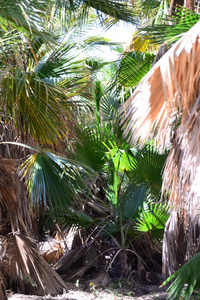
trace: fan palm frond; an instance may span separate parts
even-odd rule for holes
[[[135,156],[134,156],[137,152],[136,146],[131,148],[125,143],[119,143],[119,145],[113,140],[109,140],[108,143],[108,145],[106,145],[107,150],[106,156],[107,160],[112,162],[113,164],[113,166],[117,172],[122,173],[127,172],[131,170],[131,166],[132,162],[135,158]]]
[[[80,140],[77,144],[77,151],[76,160],[81,162],[88,166],[90,166],[93,170],[97,171],[101,170],[105,162],[105,154],[107,150],[103,143],[102,144],[102,139],[100,130],[97,128],[92,128],[86,127],[85,129],[80,131],[78,134],[79,138],[80,136]]]
[[[71,44],[66,44],[62,45],[54,50],[53,52],[49,54],[47,59],[44,62],[44,59],[39,63],[35,71],[38,72],[38,76],[47,82],[61,86],[67,90],[69,95],[70,91],[74,95],[75,93],[80,95],[80,92],[89,85],[89,69],[88,69],[83,56],[83,51],[80,51],[75,43]]]
[[[200,269],[198,268],[200,261],[200,253],[198,253],[192,258],[188,261],[179,269],[164,282],[163,285],[167,284],[168,283],[172,280],[173,280],[168,289],[169,294],[168,295],[168,299],[178,300],[181,296],[181,298],[186,300],[193,299],[199,299],[200,291]]]
[[[0,53],[1,63],[0,61],[1,71],[1,76],[5,75],[4,74],[3,70],[14,64],[23,67],[26,62],[23,62],[19,54],[24,48],[25,43],[23,35],[18,31],[14,29],[7,32],[0,32],[0,40],[1,44]]]
[[[45,82],[38,77],[35,73],[26,73],[17,68],[11,68],[4,76],[1,82],[1,88],[0,92],[1,100],[1,114],[3,114],[6,109],[6,116],[11,116],[15,121],[18,129],[20,133],[30,133],[41,142],[50,144],[55,143],[58,138],[61,137],[61,134],[65,134],[66,130],[63,120],[61,118],[61,114],[69,120],[73,122],[73,118],[69,108],[72,104],[71,102],[67,102],[67,95],[65,91],[60,88]]]
[[[72,200],[76,199],[78,190],[83,190],[83,182],[79,173],[80,169],[76,166],[69,160],[58,155],[56,155],[48,151],[43,150],[32,155],[21,165],[20,170],[21,174],[27,177],[27,183],[30,193],[31,198],[34,206],[37,207],[43,203],[44,207],[49,207],[56,212],[62,211],[68,208],[72,201]]]
[[[74,227],[78,229],[85,229],[95,223],[95,220],[90,217],[90,216],[83,213],[72,208],[69,208],[63,215],[58,218],[58,221],[60,218],[62,225],[63,223],[64,228],[68,227],[69,228]],[[56,218],[56,216],[53,217]]]
[[[121,208],[123,220],[135,220],[139,213],[139,210],[143,207],[143,203],[144,203],[147,197],[147,190],[145,186],[141,185],[137,187],[133,186],[130,186],[126,191],[121,200]]]
[[[165,225],[169,217],[169,208],[168,206],[164,204],[159,203],[161,204],[155,203],[157,204],[151,204],[149,208],[145,209],[142,210],[138,219],[137,218],[136,227],[136,231],[142,233],[151,232],[152,237],[157,240],[161,241],[163,237]]]
[[[69,3],[67,10],[68,9],[71,13],[74,13],[77,17],[77,12],[78,12],[80,20],[83,20],[85,16],[88,16],[88,11],[92,8],[95,10],[97,15],[101,22],[105,22],[115,23],[119,20],[121,20],[135,24],[138,22],[137,17],[137,13],[133,11],[132,6],[129,1],[117,0],[108,0],[110,1],[100,0],[97,1],[93,0],[74,0]],[[66,5],[64,1],[62,2],[57,0],[58,4],[57,2],[58,7],[65,5],[65,9],[66,9]],[[59,2],[61,3],[60,5]]]
[[[117,116],[119,105],[120,105],[119,100],[115,97],[114,93],[104,93],[101,99],[100,106],[102,118],[102,121],[106,122],[110,122],[115,120]]]
[[[130,170],[127,173],[127,175],[131,181],[133,183],[137,185],[143,184],[147,186],[153,194],[157,195],[160,193],[162,185],[162,173],[167,156],[167,150],[166,152],[162,154],[158,153],[159,152],[154,149],[154,147],[149,144],[148,143],[145,147],[137,152],[135,158],[131,162]]]
[[[19,233],[15,232],[16,233],[10,233],[5,239],[3,246],[3,256],[2,258],[4,263],[5,273],[14,291],[19,291],[24,294],[29,294],[44,295],[48,294],[55,295],[63,292],[66,288],[65,284],[56,272],[52,270],[52,269],[39,253],[37,250],[37,247],[33,240]]]
[[[108,222],[107,221],[103,228],[102,233],[102,234],[104,238],[108,238],[113,237],[120,232],[120,226],[114,222],[112,221]]]

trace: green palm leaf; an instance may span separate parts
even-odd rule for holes
[[[87,127],[80,131],[78,133],[79,138],[79,142],[77,142],[76,155],[76,160],[86,165],[96,171],[100,171],[102,169],[105,162],[105,154],[107,150],[103,143],[102,142],[102,137],[99,129],[97,128],[91,128]]]
[[[119,97],[116,97],[116,94],[114,90],[113,89],[109,92],[105,91],[101,99],[100,106],[102,118],[104,122],[108,122],[115,121],[117,118],[118,111],[120,104]]]
[[[116,234],[120,232],[120,228],[115,222],[109,221],[111,222],[107,222],[103,228],[103,229],[102,233],[104,238],[114,237]]]
[[[153,63],[154,59],[154,54],[146,52],[147,53],[137,52],[125,52],[122,59],[120,63],[119,69],[117,77],[117,82],[123,86],[132,88],[136,86],[146,74],[150,69]]]
[[[20,168],[20,172],[26,176],[31,199],[34,206],[37,207],[43,203],[44,207],[48,207],[55,211],[61,212],[67,208],[77,196],[78,191],[83,189],[83,182],[79,172],[79,168],[75,166],[72,162],[62,157],[45,150],[41,152],[37,152],[29,157],[22,165]]]
[[[68,228],[75,227],[78,229],[87,229],[90,225],[95,224],[95,220],[90,217],[82,212],[76,210],[72,208],[69,208],[67,211],[63,212],[64,213],[57,218],[54,213],[53,217],[55,220],[55,217],[57,221],[57,222],[61,222],[63,224],[64,228]]]
[[[45,0],[38,0],[40,1],[34,0],[30,1],[26,0],[14,0],[4,1],[0,0],[0,19],[1,17],[0,27],[2,31],[7,32],[12,28],[19,30],[28,36],[32,35],[39,36],[44,40],[44,32],[42,32],[42,20],[45,16],[49,1]]]
[[[140,185],[139,187],[129,186],[124,195],[122,198],[121,204],[121,208],[123,220],[135,220],[138,215],[139,211],[139,210],[143,205],[143,204],[146,199],[147,195],[147,191],[145,187],[146,186]]]
[[[109,147],[107,144],[106,146],[108,150],[107,154],[106,152],[106,159],[107,157],[108,161],[112,161],[114,167],[117,172],[122,173],[130,171],[131,169],[132,164],[135,159],[135,154],[137,153],[137,149],[134,147],[130,148],[126,143],[119,144],[119,147],[116,142],[112,140],[113,141],[109,140]]]
[[[140,213],[140,216],[137,218],[136,227],[137,232],[143,232],[141,233],[151,232],[153,238],[157,240],[161,241],[163,237],[165,225],[168,219],[170,214],[169,211],[169,207],[166,205],[155,203],[157,204],[151,204],[147,209],[143,209]]]
[[[46,80],[51,78],[51,81],[56,82],[63,80],[66,78],[72,78],[73,75],[73,80],[79,80],[88,76],[88,71],[85,65],[85,60],[80,58],[82,56],[82,52],[80,51],[75,43],[71,45],[62,45],[56,49],[51,53],[49,55],[45,62],[42,61],[37,67],[36,71],[41,78]]]
[[[40,142],[53,144],[60,136],[66,132],[66,125],[61,118],[61,114],[72,122],[73,118],[69,108],[72,106],[71,102],[67,101],[67,95],[64,90],[53,85],[44,82],[34,73],[26,73],[16,68],[14,69],[10,69],[1,81],[0,99],[1,107],[1,114],[3,114],[6,109],[6,115],[13,118],[20,133],[24,132],[28,134],[31,133]]]
[[[65,3],[66,2],[57,1],[57,7],[61,8],[62,6],[66,12],[67,8],[71,13],[73,17],[73,13],[77,17],[78,17],[77,12],[79,13],[79,17],[82,21],[86,15],[87,17],[89,12],[89,11],[92,7],[94,9],[101,22],[104,21],[108,21],[109,20],[110,24],[112,24],[119,20],[121,20],[135,24],[137,23],[137,13],[133,11],[132,6],[129,1],[119,0],[97,0],[99,1],[93,0],[73,0],[68,2],[68,8]],[[108,16],[112,18],[112,19],[108,19]]]
[[[145,147],[136,154],[136,159],[132,161],[131,167],[131,171],[126,173],[133,184],[144,184],[148,187],[150,188],[151,193],[157,195],[160,193],[162,182],[162,173],[166,158],[167,158],[167,150],[165,153],[161,154],[156,151],[151,145],[147,144]]]
[[[192,258],[187,262],[171,276],[162,284],[164,285],[171,281],[172,279],[173,281],[168,289],[169,294],[168,295],[168,299],[178,300],[179,299],[189,300],[190,299],[199,299],[200,297],[200,267],[199,269],[200,261],[200,253],[198,253]]]
[[[0,32],[0,41],[1,45],[0,50],[0,56],[1,60],[0,61],[1,71],[8,67],[9,65],[13,65],[13,63],[23,66],[23,63],[19,56],[20,49],[24,49],[24,45],[23,36],[17,30],[13,29],[8,32]]]
[[[161,24],[155,24],[151,26],[147,26],[140,29],[140,33],[141,35],[141,32],[145,39],[150,39],[152,43],[161,44],[165,42],[169,41],[170,44],[175,41],[179,39],[182,35],[193,27],[200,19],[200,15],[193,11],[185,8],[183,7],[179,7],[175,15],[171,15],[166,18],[163,19]]]

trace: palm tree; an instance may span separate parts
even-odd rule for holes
[[[137,141],[142,145],[149,139],[156,139],[158,148],[167,147],[171,148],[164,170],[162,191],[164,196],[166,195],[173,208],[170,218],[166,224],[163,247],[163,275],[166,277],[197,252],[199,248],[199,195],[198,188],[199,160],[200,156],[198,144],[199,136],[198,132],[199,116],[198,110],[200,97],[199,91],[200,77],[200,44],[199,40],[200,32],[200,20],[195,25],[176,42],[152,68],[142,80],[132,95],[125,103],[122,108],[122,121],[125,135],[127,136],[130,143]]]
[[[12,0],[8,2],[0,1],[1,20],[0,31],[1,47],[0,51],[1,59],[0,67],[1,73],[0,89],[1,123],[0,129],[2,141],[24,142],[39,148],[45,146],[55,150],[59,148],[60,152],[65,151],[66,145],[65,141],[69,138],[77,124],[74,114],[82,105],[79,97],[86,99],[90,82],[91,69],[83,58],[76,58],[81,51],[71,40],[62,43],[58,41],[56,26],[67,31],[73,23],[75,29],[80,22],[84,21],[91,7],[95,8],[99,15],[100,20],[110,16],[109,23],[111,24],[121,18],[134,23],[128,3],[116,1],[99,1],[98,6],[96,1],[42,1]],[[54,294],[61,292],[66,286],[61,279],[43,260],[38,253],[36,245],[31,238],[35,238],[33,217],[29,215],[30,203],[23,184],[16,175],[19,164],[19,159],[30,154],[33,148],[29,147],[21,150],[4,143],[0,147],[1,158],[0,169],[1,175],[0,186],[1,194],[0,198],[1,212],[1,236],[6,236],[2,248],[4,250],[2,271],[8,283],[11,278],[13,287],[25,293]],[[53,160],[53,155],[47,158],[42,154],[35,159],[39,166],[43,158]],[[58,192],[57,199],[59,194],[58,190],[49,190],[47,194],[51,199],[51,194]],[[55,163],[50,171],[54,175],[57,169]],[[4,285],[1,279],[2,294]],[[65,19],[61,13],[65,13]],[[45,63],[41,59],[45,59]]]

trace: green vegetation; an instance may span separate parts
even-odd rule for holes
[[[162,283],[161,272],[161,257],[163,252],[164,277],[170,275],[198,251],[198,214],[193,211],[198,209],[198,193],[195,189],[197,179],[199,154],[196,129],[198,125],[199,73],[199,16],[194,6],[189,10],[170,1],[66,0],[16,0],[0,1],[0,139],[0,239],[1,243],[0,298],[5,300],[7,288],[27,294],[56,295],[65,289],[65,279],[77,282],[89,273],[101,270],[111,279],[139,280],[144,283],[158,284]],[[198,254],[167,280],[178,276],[171,286],[169,296],[177,300],[183,289],[185,300],[193,294],[194,290],[199,288],[198,273],[194,269]],[[137,28],[125,52],[121,45],[99,36],[94,36],[93,28],[98,26],[106,30],[120,20],[132,24]],[[59,240],[53,259],[39,248],[44,241],[55,243],[59,235]],[[109,61],[97,55],[99,49],[111,49],[121,54],[116,61]],[[194,40],[188,42],[187,35],[189,29]],[[66,238],[73,232],[71,247]],[[195,232],[185,233],[190,224]],[[189,58],[188,46],[194,50]],[[196,154],[196,162],[188,160]],[[189,269],[193,276],[184,276]],[[195,199],[193,205],[187,196]],[[187,218],[189,206],[192,212]],[[174,240],[179,244],[176,250]],[[176,254],[181,247],[181,255]],[[173,232],[171,224],[177,229]]]

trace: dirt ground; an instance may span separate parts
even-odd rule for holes
[[[133,286],[125,285],[123,286],[119,284],[115,286],[112,284],[105,289],[101,288],[96,288],[92,286],[86,290],[74,286],[69,284],[69,288],[68,291],[61,295],[55,296],[43,296],[45,297],[37,296],[31,296],[20,294],[12,294],[8,295],[8,300],[105,300],[103,299],[110,300],[135,300],[133,299],[142,300],[158,300],[158,299],[162,300],[167,299],[167,294],[163,288],[161,288],[157,285],[141,285]]]

